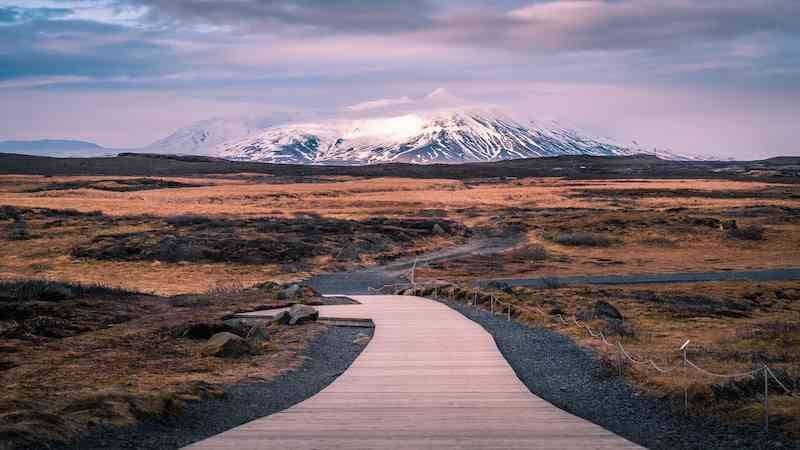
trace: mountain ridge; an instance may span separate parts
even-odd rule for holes
[[[418,164],[475,162],[566,155],[625,156],[636,154],[651,154],[668,159],[689,160],[697,158],[661,150],[647,150],[633,144],[628,146],[605,139],[592,138],[576,130],[564,127],[556,122],[542,122],[532,121],[525,125],[496,110],[473,108],[445,108],[426,112],[362,119],[335,119],[324,121],[279,125],[237,142],[228,143],[218,155],[231,160],[294,164],[328,164],[351,165],[393,162],[405,162]]]

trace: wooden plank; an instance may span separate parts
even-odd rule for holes
[[[362,305],[335,305],[319,307],[321,317],[328,319],[371,319],[375,325],[374,337],[364,351],[345,373],[317,395],[282,412],[254,421],[192,445],[191,449],[423,449],[427,448],[448,449],[491,448],[518,449],[604,449],[639,448],[634,444],[596,425],[567,413],[530,393],[499,352],[491,336],[483,328],[444,305],[417,296],[352,296]],[[244,314],[256,317],[263,313]]]

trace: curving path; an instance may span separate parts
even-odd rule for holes
[[[374,338],[348,370],[317,395],[284,411],[249,423],[193,445],[191,449],[414,449],[433,448],[460,449],[479,448],[530,449],[596,449],[639,448],[632,443],[596,425],[565,412],[530,393],[499,352],[492,337],[479,325],[443,304],[417,297],[388,296],[353,296],[361,305],[320,306],[321,318],[372,319],[375,324]]]

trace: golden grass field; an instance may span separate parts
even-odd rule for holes
[[[111,216],[150,215],[160,217],[191,214],[236,218],[286,217],[312,213],[328,218],[363,220],[372,217],[395,217],[444,216],[472,228],[489,229],[522,223],[529,245],[542,245],[550,256],[540,262],[525,258],[524,247],[497,257],[456,260],[425,273],[430,277],[468,279],[491,265],[491,275],[501,277],[749,269],[800,266],[800,221],[795,214],[773,213],[752,217],[728,217],[723,214],[755,207],[800,208],[800,186],[717,180],[658,180],[572,181],[553,178],[484,182],[448,180],[320,178],[307,183],[288,183],[270,176],[244,174],[209,178],[171,178],[166,180],[202,187],[194,187],[118,192],[94,189],[47,189],[52,185],[132,179],[123,177],[68,177],[0,176],[0,205],[98,211]],[[289,274],[278,265],[205,264],[80,260],[68,256],[70,246],[97,233],[91,225],[57,233],[42,231],[37,239],[7,245],[0,256],[0,279],[43,277],[85,282],[95,282],[162,294],[203,292],[214,285],[236,279],[248,285],[266,278],[284,280],[314,272],[315,266],[324,266],[325,258]],[[686,216],[738,220],[739,224],[764,223],[766,239],[753,242],[726,239],[717,228],[672,220]],[[607,247],[577,247],[560,245],[544,238],[545,233],[568,230],[608,234],[621,242]],[[617,195],[596,197],[584,195],[588,191],[633,191],[643,189],[666,193],[689,189],[708,196],[651,196],[640,198]],[[129,219],[124,224],[101,230],[107,234],[149,230],[154,225]],[[447,239],[430,239],[413,244],[416,250],[433,249],[449,243]],[[725,193],[738,193],[739,198],[724,198]],[[686,208],[680,212],[670,212],[670,208]]]

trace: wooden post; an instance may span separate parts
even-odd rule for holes
[[[764,375],[764,432],[767,433],[769,432],[769,410],[768,387],[769,389],[768,382],[769,376],[768,369],[766,365],[764,365],[763,373]]]
[[[687,339],[684,343],[680,348],[682,355],[683,360],[682,365],[684,369],[684,410],[687,415],[688,413],[688,383],[689,379],[688,374],[688,356],[687,358],[688,346],[691,341]]]

